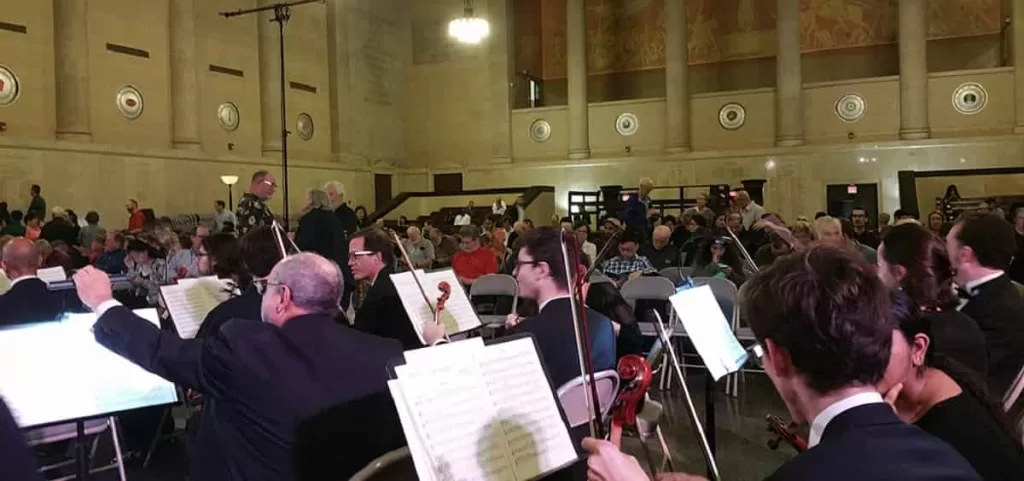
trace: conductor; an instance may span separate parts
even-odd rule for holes
[[[285,258],[272,269],[262,296],[261,313],[263,323],[228,321],[216,335],[200,340],[183,340],[173,333],[164,331],[134,314],[112,298],[110,281],[105,273],[89,266],[74,275],[79,296],[99,317],[93,329],[98,343],[149,371],[181,386],[203,392],[206,398],[201,444],[219,452],[222,463],[217,465],[191,465],[192,480],[287,481],[294,479],[291,454],[297,424],[326,408],[386,390],[386,361],[403,353],[399,343],[339,326],[334,320],[344,288],[341,273],[334,263],[313,253],[301,253]]]

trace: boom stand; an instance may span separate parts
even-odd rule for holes
[[[655,309],[655,327],[662,343],[668,351],[668,356],[672,369],[682,387],[688,416],[695,435],[698,438],[707,467],[708,480],[713,481],[720,481],[720,476],[715,457],[713,440],[715,436],[705,434],[705,429],[697,415],[693,401],[687,385],[684,373],[665,325],[660,316]],[[707,416],[713,420],[714,413],[713,406],[713,392],[705,397],[711,406],[707,412]],[[713,379],[709,379],[712,385],[705,389],[710,393],[713,388]],[[714,423],[710,422],[708,428],[713,432],[715,428]]]
[[[288,140],[286,90],[285,35],[284,28],[290,17],[290,7],[312,3],[325,3],[325,0],[297,0],[289,2],[278,3],[262,7],[225,12],[220,12],[219,15],[228,18],[242,15],[255,14],[266,11],[272,11],[274,15],[270,21],[278,24],[279,33],[280,77],[280,91],[281,155],[283,202],[283,217],[284,227],[287,231],[289,223]]]

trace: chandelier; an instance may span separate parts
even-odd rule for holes
[[[489,35],[489,23],[484,19],[475,16],[471,0],[465,0],[464,16],[453,20],[449,23],[448,30],[448,35],[454,38],[461,43],[472,44],[478,44],[481,40]]]

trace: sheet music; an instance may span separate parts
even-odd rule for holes
[[[470,479],[477,480],[523,480],[532,479],[574,462],[577,456],[531,337],[484,346],[480,337],[404,353],[407,364],[396,367],[397,385],[392,391],[420,480]]]
[[[730,373],[737,372],[747,360],[748,354],[737,340],[718,303],[710,287],[705,285],[679,291],[670,297],[670,303],[676,312],[684,328],[713,377],[717,380]]]
[[[509,444],[518,479],[531,479],[574,462],[577,458],[577,454],[557,406],[557,401],[550,389],[541,389],[537,386],[550,386],[541,364],[532,338],[525,337],[520,339],[492,344],[477,353],[478,364],[481,368],[491,397],[496,403],[503,428]]]
[[[67,275],[63,267],[56,266],[58,267],[43,268],[37,269],[37,277],[47,283],[63,281],[67,280]]]
[[[481,322],[474,310],[466,293],[452,269],[443,270],[427,273],[421,270],[415,271],[415,276],[419,277],[430,304],[424,299],[413,272],[406,272],[391,274],[392,281],[417,334],[423,343],[422,326],[427,321],[433,321],[432,308],[441,294],[437,286],[442,281],[448,282],[451,287],[451,293],[440,318],[447,334],[451,335],[467,331],[481,326]]]
[[[193,279],[180,279],[176,285],[160,286],[161,295],[175,325],[178,334],[184,339],[194,338],[202,322],[212,309],[229,298],[232,287],[229,281],[216,278],[211,276]]]

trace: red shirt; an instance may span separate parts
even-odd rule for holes
[[[143,213],[141,210],[137,210],[132,212],[130,216],[128,226],[128,230],[133,232],[136,231],[142,231],[144,226],[145,218]]]
[[[486,274],[496,274],[498,270],[497,258],[491,250],[480,248],[471,253],[460,251],[454,254],[452,263],[453,269],[457,276],[470,280],[474,280]]]

